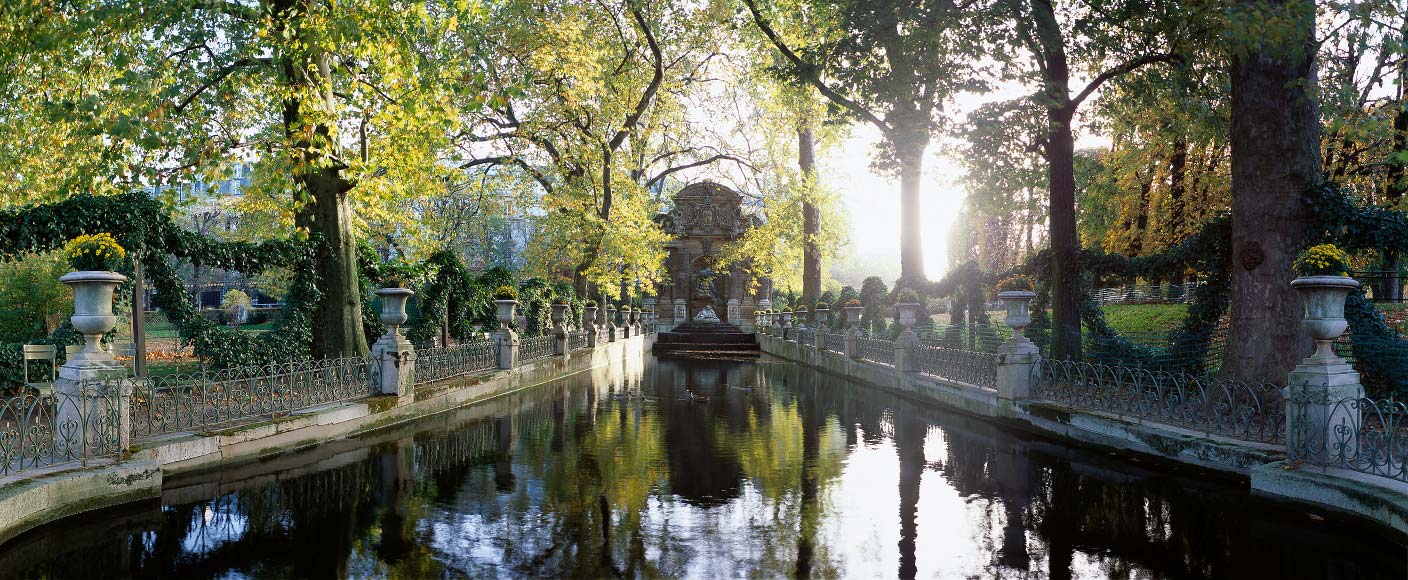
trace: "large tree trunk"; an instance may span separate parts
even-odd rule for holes
[[[1079,273],[1077,261],[1079,242],[1077,235],[1075,209],[1074,152],[1074,138],[1071,125],[1071,110],[1063,108],[1048,108],[1049,131],[1046,152],[1050,190],[1050,208],[1049,235],[1052,259],[1051,267],[1053,355],[1057,358],[1079,359],[1081,355],[1079,304]]]
[[[329,56],[304,36],[302,19],[306,17],[307,6],[302,3],[282,2],[275,5],[279,29],[293,31],[293,36],[304,41],[279,55],[283,73],[282,81],[288,84],[292,93],[283,103],[284,130],[294,157],[296,180],[303,186],[302,198],[295,215],[295,224],[321,235],[322,243],[316,252],[316,271],[321,297],[313,313],[311,354],[316,358],[366,355],[369,351],[363,328],[357,255],[348,192],[355,186],[341,174],[345,167],[340,160],[326,158],[316,150],[336,143],[334,126],[307,120],[305,99],[312,99],[324,111],[334,110]]]
[[[908,134],[892,141],[898,157],[901,187],[901,220],[900,225],[901,249],[901,278],[897,287],[913,287],[925,281],[920,211],[920,186],[922,178],[924,153],[928,143],[928,134],[922,133]]]
[[[802,205],[803,219],[803,293],[802,302],[810,308],[814,306],[819,295],[822,282],[819,238],[819,212],[812,200],[815,186],[813,132],[811,126],[802,126],[797,129],[798,143],[798,163],[801,177],[804,181],[805,192]]]
[[[1181,136],[1175,139],[1170,157],[1170,176],[1168,224],[1165,228],[1169,247],[1181,241],[1186,228],[1185,223],[1185,194],[1187,190],[1187,175],[1188,144],[1186,139]],[[1181,298],[1184,273],[1181,269],[1171,273],[1169,298]]]
[[[1295,276],[1291,263],[1304,242],[1309,212],[1301,196],[1320,179],[1320,129],[1315,95],[1313,10],[1304,10],[1306,16],[1291,25],[1295,29],[1271,36],[1260,46],[1250,46],[1244,57],[1233,56],[1231,75],[1232,232],[1231,325],[1223,363],[1223,374],[1245,380],[1281,382],[1309,350],[1309,342],[1301,327],[1298,297],[1288,284]],[[1283,0],[1280,4],[1305,0]]]

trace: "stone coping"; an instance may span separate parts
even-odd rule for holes
[[[211,433],[176,432],[148,438],[134,444],[124,458],[90,459],[86,467],[76,462],[0,478],[0,543],[5,543],[28,530],[79,513],[162,496],[164,479],[173,475],[276,457],[282,454],[380,430],[496,398],[584,372],[645,357],[654,336],[639,335],[600,344],[594,348],[525,363],[512,370],[494,370],[424,385],[409,397],[384,395],[308,408],[274,420],[239,425]]]

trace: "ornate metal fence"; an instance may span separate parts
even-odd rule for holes
[[[519,360],[523,362],[533,361],[549,357],[553,355],[553,342],[555,338],[547,335],[524,338],[520,343],[519,350]]]
[[[1212,380],[1185,375],[1123,367],[1044,359],[1040,365],[1040,375],[1037,387],[1038,395],[1070,406],[1112,413],[1233,438],[1269,443],[1284,442],[1286,430],[1286,413],[1281,387],[1271,384]]]
[[[894,342],[888,340],[873,338],[859,338],[859,358],[864,360],[892,365],[894,364],[894,353],[895,347]]]
[[[803,328],[797,330],[797,342],[801,344],[810,346],[815,344],[816,336],[815,330],[811,328]]]
[[[1288,451],[1290,458],[1306,464],[1329,468],[1338,468],[1408,482],[1408,403],[1392,399],[1346,398],[1332,398],[1324,393],[1311,394],[1295,394],[1288,398],[1290,411],[1288,436]]]
[[[823,350],[840,354],[844,354],[846,335],[841,333],[828,332],[824,336],[824,342],[822,346]]]
[[[181,431],[201,431],[258,418],[275,418],[304,408],[363,397],[370,395],[378,367],[369,358],[349,357],[260,366],[241,367],[200,374],[177,374],[138,379],[121,379],[132,386],[131,413],[134,438]]]
[[[415,384],[420,385],[478,372],[496,369],[495,342],[487,340],[477,340],[451,346],[418,350],[416,354]]]
[[[914,347],[914,368],[919,372],[943,378],[988,388],[996,389],[997,360],[994,354],[945,348],[921,344]]]
[[[584,330],[578,330],[569,334],[569,343],[568,345],[569,351],[578,351],[587,348],[587,332]]]
[[[90,384],[84,383],[79,393],[25,394],[0,399],[0,476],[75,461],[84,462],[88,459],[118,453],[120,445],[120,392],[115,384],[98,383]]]

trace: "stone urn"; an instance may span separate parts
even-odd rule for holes
[[[844,311],[846,324],[848,328],[858,328],[861,321],[861,317],[864,307],[862,306],[846,306],[841,309]]]
[[[1342,335],[1349,325],[1344,316],[1344,308],[1347,295],[1352,291],[1360,287],[1359,282],[1347,276],[1322,276],[1301,276],[1291,282],[1291,286],[1302,295],[1304,307],[1302,324],[1303,328],[1316,344],[1316,350],[1307,361],[1311,363],[1328,362],[1337,362],[1341,359],[1334,354],[1331,345],[1332,341]]]
[[[819,329],[827,326],[830,320],[830,308],[817,308],[814,312],[814,318]]]
[[[605,322],[605,326],[609,328],[615,328],[617,314],[617,310],[615,306],[608,306],[605,311],[606,317]]]
[[[518,302],[517,300],[494,300],[496,307],[496,317],[503,330],[508,330],[510,325],[513,323],[515,314],[515,307]]]
[[[584,326],[594,327],[599,325],[597,314],[598,308],[597,306],[588,306],[584,308]]]
[[[1027,340],[1023,333],[1024,328],[1031,323],[1031,317],[1029,309],[1030,303],[1036,296],[1036,292],[1023,290],[1010,290],[1001,292],[997,295],[1003,302],[1006,313],[1005,323],[1013,329],[1013,340],[1017,342],[1023,342]]]
[[[560,332],[565,332],[566,326],[565,327],[567,309],[570,307],[566,304],[551,304],[551,320],[554,324],[555,328]]]
[[[794,314],[792,311],[784,310],[781,315],[782,319],[782,326],[785,328],[792,328],[792,321]]]
[[[71,317],[71,323],[75,330],[83,336],[85,343],[82,350],[69,357],[69,361],[84,362],[112,362],[112,355],[101,348],[101,337],[116,326],[117,319],[113,311],[113,295],[117,287],[128,280],[124,275],[109,271],[76,271],[64,275],[58,280],[72,288],[74,299],[74,311]]]
[[[399,327],[405,323],[408,319],[406,308],[408,300],[415,294],[412,290],[404,288],[383,288],[375,291],[375,294],[381,298],[381,307],[380,319],[387,328],[387,334],[393,336],[399,336]]]
[[[896,303],[897,315],[897,322],[906,330],[911,329],[917,322],[917,315],[920,305],[919,303]]]

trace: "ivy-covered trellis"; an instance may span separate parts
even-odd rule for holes
[[[197,355],[214,367],[253,365],[308,359],[310,355],[312,309],[320,294],[313,279],[316,238],[290,238],[258,242],[222,242],[182,229],[172,221],[166,207],[139,191],[115,196],[79,195],[60,202],[0,211],[0,258],[13,259],[25,252],[47,252],[61,247],[66,241],[83,234],[110,233],[128,250],[128,258],[120,269],[130,277],[134,259],[141,260],[147,280],[155,291],[154,300],[176,327],[182,341],[191,345]],[[236,270],[252,276],[271,268],[285,268],[295,273],[283,314],[269,332],[257,334],[243,333],[217,324],[205,318],[193,304],[170,258],[188,261],[195,266]],[[66,336],[52,336],[49,342],[68,343],[73,340]]]

